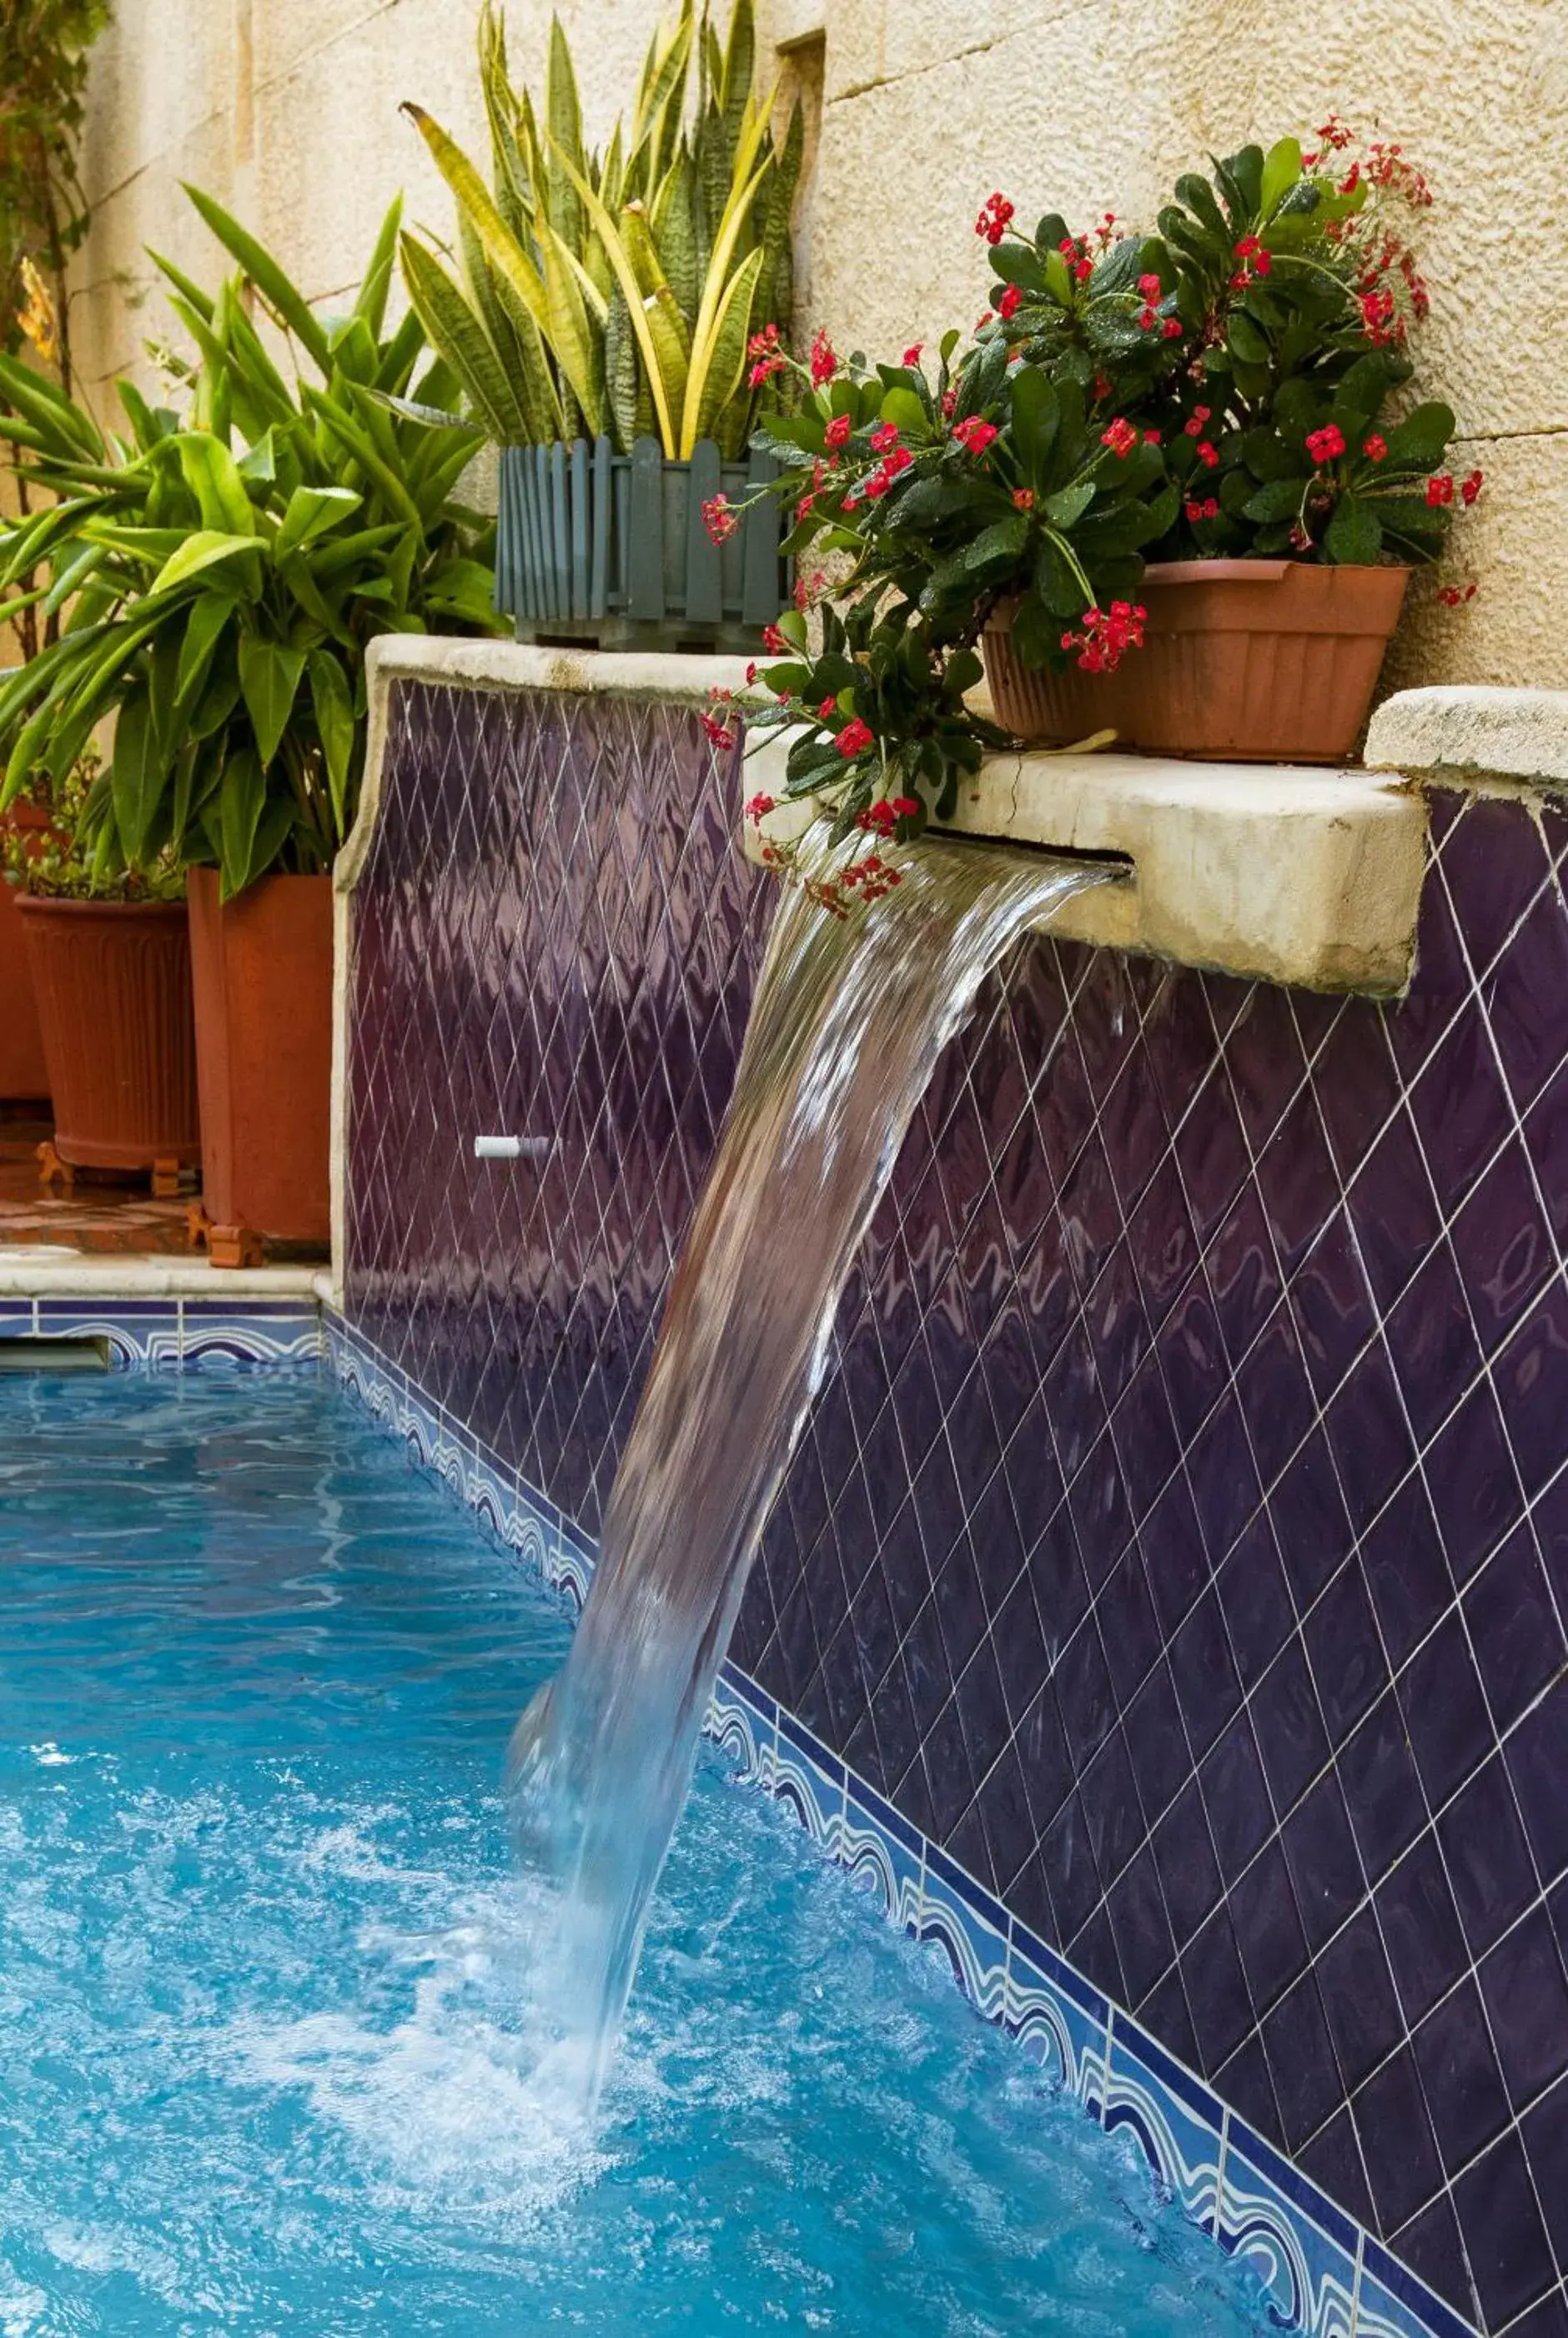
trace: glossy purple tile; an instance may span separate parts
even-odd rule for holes
[[[1568,1236],[1568,920],[1542,837],[1568,833],[1554,810],[1439,797],[1411,994],[1397,1004],[1314,997],[1033,940],[984,987],[974,1022],[939,1062],[839,1308],[827,1380],[780,1495],[737,1626],[736,1658],[956,1859],[1142,2019],[1448,2297],[1479,2231],[1491,2245],[1489,2318],[1536,2277],[1542,2244],[1502,2145],[1516,2131],[1556,2272],[1568,2264],[1568,2075],[1553,2068],[1568,1934],[1568,1309],[1553,1247]],[[348,1277],[350,1320],[593,1535],[635,1408],[671,1268],[723,1116],[770,904],[731,848],[739,772],[717,766],[690,714],[568,697],[522,701],[399,692],[383,819],[357,908]],[[553,1156],[526,1177],[472,1163],[467,1138],[490,1122],[554,1134]],[[1524,2123],[1483,2143],[1447,2197],[1426,2088],[1450,2157],[1500,2089]],[[1472,2013],[1494,2046],[1490,2093]]]

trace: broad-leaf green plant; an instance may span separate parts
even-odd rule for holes
[[[457,244],[450,252],[409,232],[400,249],[408,294],[432,340],[463,384],[470,412],[497,443],[532,445],[604,435],[624,454],[640,437],[654,436],[669,459],[689,459],[700,439],[713,438],[729,458],[742,453],[758,414],[779,401],[776,389],[750,381],[747,343],[766,324],[789,319],[793,300],[790,216],[802,159],[804,128],[798,103],[780,146],[770,128],[777,93],[758,84],[753,0],[737,0],[727,42],[689,0],[673,25],[658,31],[647,54],[629,123],[618,121],[602,153],[587,152],[570,49],[559,21],[553,21],[542,104],[510,78],[502,17],[488,0],[480,20],[481,71],[492,142],[492,183],[422,107],[406,106],[457,200]]]
[[[49,505],[0,535],[0,594],[43,569],[44,608],[64,618],[59,640],[0,683],[1,810],[43,774],[63,788],[100,722],[115,717],[113,760],[87,795],[79,827],[94,882],[107,884],[164,860],[218,864],[226,899],[271,869],[309,873],[328,869],[354,820],[366,747],[365,649],[379,634],[494,630],[488,524],[453,500],[481,434],[439,417],[457,388],[445,363],[427,359],[418,317],[385,326],[401,212],[387,213],[352,311],[332,323],[318,318],[273,258],[211,199],[191,189],[192,202],[239,268],[211,296],[163,260],[172,309],[197,354],[174,367],[182,406],[151,406],[128,382],[118,385],[128,428],[112,435],[60,389],[11,359],[0,359],[0,389],[15,408],[23,477]],[[292,365],[276,362],[250,313],[254,298],[286,338]]]

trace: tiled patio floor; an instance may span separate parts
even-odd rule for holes
[[[168,1257],[187,1254],[187,1198],[153,1200],[146,1175],[136,1179],[80,1178],[73,1191],[45,1190],[39,1176],[38,1147],[52,1133],[49,1123],[9,1115],[0,1105],[0,1251],[12,1245],[33,1244],[66,1248],[80,1253]]]

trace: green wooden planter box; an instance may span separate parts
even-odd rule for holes
[[[702,523],[702,505],[721,492],[738,504],[778,474],[778,463],[765,454],[726,464],[713,441],[700,441],[690,462],[666,460],[655,438],[639,439],[630,457],[616,456],[607,437],[543,447],[502,448],[495,604],[514,618],[518,641],[541,643],[590,643],[598,647],[750,651],[788,603],[792,579],[779,553],[780,524],[777,498],[762,498],[722,546],[712,544]]]

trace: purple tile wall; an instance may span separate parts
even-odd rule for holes
[[[838,1312],[836,1361],[769,1526],[732,1652],[756,1680],[1485,2330],[1568,2333],[1568,912],[1559,872],[1568,822],[1520,802],[1439,795],[1412,996],[1399,1006],[1318,997],[1043,941],[1020,950],[939,1066]],[[596,701],[481,699],[419,689],[401,694],[383,828],[358,897],[348,1315],[382,1351],[476,1428],[592,1535],[642,1378],[660,1297],[727,1095],[767,909],[730,849],[739,786],[685,714]],[[559,1129],[544,1178],[466,1159],[474,1128]]]

